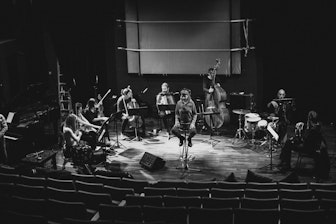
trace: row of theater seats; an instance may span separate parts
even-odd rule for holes
[[[208,181],[201,182],[193,181],[186,182],[182,181],[161,181],[153,183],[128,178],[73,174],[62,178],[29,176],[12,173],[0,173],[1,211],[4,217],[14,222],[12,217],[23,218],[26,224],[30,218],[35,219],[34,223],[38,223],[37,218],[43,223],[47,220],[57,223],[77,223],[66,219],[79,219],[78,223],[98,222],[116,223],[120,222],[149,223],[155,222],[182,223],[216,223],[211,217],[216,217],[224,223],[249,223],[241,220],[255,220],[259,222],[273,223],[272,219],[286,223],[290,223],[285,220],[292,212],[294,216],[300,214],[309,217],[308,221],[319,219],[329,223],[334,222],[336,203],[336,183],[289,183],[281,182],[265,183],[243,182]],[[199,214],[203,215],[207,220],[202,219]],[[266,219],[268,213],[271,220]],[[264,215],[260,214],[261,210]]]
[[[28,199],[17,197],[12,197],[11,202],[7,205],[7,209],[1,209],[0,216],[1,223],[32,223],[36,224],[41,223],[58,224],[69,223],[122,223],[127,224],[144,223],[169,223],[192,224],[202,224],[206,223],[217,224],[221,223],[236,224],[259,223],[275,224],[302,223],[308,224],[323,223],[331,224],[336,222],[336,208],[329,209],[317,208],[306,209],[278,208],[246,208],[242,207],[236,208],[212,208],[194,207],[178,206],[168,207],[144,205],[145,206],[133,205],[118,206],[110,204],[99,204],[96,210],[88,210],[83,202],[64,202],[51,199],[46,200]]]

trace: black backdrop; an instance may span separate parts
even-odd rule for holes
[[[42,35],[45,31],[51,34],[61,65],[61,70],[69,82],[75,77],[77,86],[74,94],[77,101],[85,102],[94,93],[93,88],[97,74],[99,78],[99,90],[103,93],[111,87],[113,94],[118,94],[121,88],[132,82],[137,91],[150,87],[145,100],[152,102],[155,94],[160,88],[161,81],[169,81],[175,90],[187,85],[193,90],[194,95],[202,94],[201,90],[200,77],[185,78],[172,76],[164,77],[140,77],[127,74],[127,62],[125,56],[115,48],[125,41],[124,27],[115,23],[115,19],[123,17],[123,0],[111,1],[105,0],[97,1],[33,0],[20,0],[16,1],[4,0],[1,4],[1,24],[3,28],[0,32],[0,39],[13,38],[17,39],[18,54],[24,55],[25,62],[20,77],[24,84],[20,88],[35,82],[47,82],[48,68],[42,41]],[[297,104],[297,114],[296,119],[305,119],[305,114],[311,109],[317,110],[321,115],[322,120],[329,123],[334,121],[335,107],[331,102],[334,95],[332,51],[330,47],[333,42],[329,33],[332,26],[331,8],[327,3],[304,1],[291,1],[287,0],[276,3],[264,0],[260,1],[254,1],[242,0],[241,5],[241,17],[256,18],[254,25],[250,29],[250,37],[256,48],[247,58],[242,57],[242,74],[225,80],[222,85],[229,92],[243,90],[254,93],[257,97],[258,109],[262,112],[266,103],[275,96],[278,89],[285,88],[289,97],[295,97]],[[17,75],[16,60],[11,57],[7,65],[8,73]],[[21,91],[14,86],[10,93]]]

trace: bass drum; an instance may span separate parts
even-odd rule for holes
[[[76,165],[80,165],[89,164],[92,162],[93,156],[93,151],[89,145],[79,145],[74,147],[73,157],[72,159],[74,164]]]

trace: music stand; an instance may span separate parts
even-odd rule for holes
[[[158,104],[157,107],[158,105],[158,110],[161,111],[165,111],[163,112],[167,111],[170,111],[171,113],[175,113],[176,104]],[[171,138],[169,133],[168,132],[169,136],[168,140]]]
[[[214,132],[213,129],[214,129],[213,126],[213,115],[217,114],[221,114],[218,112],[203,112],[198,114],[202,114],[204,116],[210,116],[210,135],[209,139],[204,140],[201,142],[208,142],[213,147],[220,142],[219,140],[215,139],[212,138]],[[213,143],[216,142],[215,144]]]
[[[269,168],[272,172],[273,168],[273,144],[274,140],[277,141],[279,137],[277,133],[274,131],[270,125],[271,124],[268,124],[267,129],[268,133],[267,134],[268,136],[269,150],[270,163],[269,164],[265,166],[260,168],[261,169],[265,168],[264,169],[269,167]]]
[[[116,142],[110,147],[114,149],[118,148],[121,148],[122,145],[125,149],[126,147],[122,144],[120,143],[118,135],[119,135],[118,130],[117,119],[121,119],[121,116],[123,111],[120,111],[112,114],[111,115],[109,119],[112,119],[110,120],[114,121],[114,125],[116,136],[116,140],[112,139],[112,140]]]
[[[128,112],[129,116],[138,116],[143,117],[146,113],[147,115],[148,108],[147,106],[143,106],[145,107],[133,108],[128,109]],[[136,141],[141,141],[142,139],[138,134],[138,127],[139,129],[138,125],[139,125],[138,119],[136,119],[135,136],[134,138],[129,141],[131,141],[138,140]]]

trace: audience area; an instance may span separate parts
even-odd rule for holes
[[[274,181],[248,170],[245,181],[236,181],[233,173],[224,180],[198,181],[163,180],[155,182],[149,182],[135,179],[124,174],[114,174],[106,175],[94,174],[90,175],[65,172],[49,172],[21,173],[14,169],[2,167],[0,171],[0,189],[1,195],[0,206],[2,223],[53,223],[57,224],[74,223],[152,223],[174,223],[189,224],[212,223],[228,223],[232,224],[253,223],[283,224],[296,222],[305,223],[336,223],[336,183],[299,182],[296,174],[292,173],[280,181]]]

